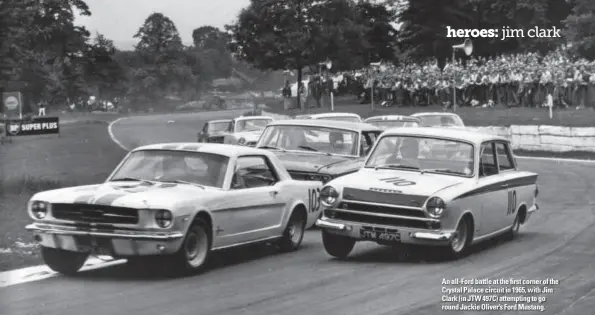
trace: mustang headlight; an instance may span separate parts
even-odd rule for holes
[[[426,210],[430,217],[435,218],[440,218],[443,216],[446,206],[445,202],[440,198],[438,197],[431,197],[426,204]]]
[[[41,201],[32,201],[29,206],[30,214],[34,219],[44,219],[47,215],[49,211],[51,204],[47,202]]]
[[[245,145],[246,141],[246,139],[242,137],[242,138],[239,139],[238,142],[239,145]]]
[[[173,221],[173,215],[171,211],[167,210],[158,210],[155,214],[155,221],[159,227],[164,228],[170,227],[172,225]]]
[[[330,186],[324,186],[320,193],[320,200],[323,205],[330,208],[335,206],[338,200],[339,194],[336,189]]]
[[[308,180],[316,181],[320,181],[324,184],[325,184],[332,179],[330,176],[326,175],[310,175],[306,178],[308,178]]]

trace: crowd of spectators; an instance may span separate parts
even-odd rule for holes
[[[549,106],[567,108],[571,107],[576,109],[595,106],[595,62],[572,58],[562,49],[543,56],[533,53],[503,56],[491,59],[481,58],[472,58],[463,63],[459,60],[454,63],[447,63],[442,71],[435,60],[421,64],[411,63],[399,66],[389,65],[374,66],[369,68],[342,74],[346,79],[359,87],[358,94],[364,104],[371,101],[372,84],[374,84],[374,103],[385,106],[398,105],[409,105],[414,106],[440,104],[449,108],[453,102],[453,87],[456,92],[456,106],[480,106],[484,107],[503,106],[513,107],[518,106],[536,107]]]

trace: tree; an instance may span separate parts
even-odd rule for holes
[[[201,26],[193,31],[194,52],[196,53],[196,62],[197,70],[201,75],[201,81],[204,83],[209,83],[214,79],[226,77],[230,77],[232,70],[232,58],[231,53],[228,48],[230,40],[230,36],[217,28],[212,26]]]
[[[59,101],[82,92],[84,81],[82,67],[86,44],[89,34],[85,28],[74,25],[74,10],[78,10],[81,15],[90,15],[88,7],[83,0],[54,0],[40,1],[26,0],[22,1],[10,0],[0,1],[0,52],[0,74],[3,80],[17,80],[27,82],[28,89],[36,100],[41,97],[52,100]]]
[[[111,99],[126,92],[126,79],[123,67],[118,62],[115,58],[116,49],[112,41],[101,34],[97,33],[92,44],[89,47],[86,53],[86,60],[85,75],[87,84],[89,88],[95,91],[95,94],[102,98],[107,98]]]
[[[567,27],[565,35],[568,37],[568,41],[572,44],[572,50],[573,50],[583,57],[593,60],[595,55],[595,2],[591,0],[574,0],[575,4],[571,14],[564,22]]]
[[[175,24],[167,17],[160,13],[151,13],[134,37],[140,40],[134,48],[142,62],[142,66],[132,71],[132,81],[130,93],[136,101],[162,100],[167,96],[172,95],[191,98],[196,87],[196,75],[189,66],[186,52]]]
[[[345,0],[329,0],[325,1],[311,0],[251,0],[250,5],[239,13],[237,23],[226,27],[232,35],[231,48],[237,58],[248,62],[262,70],[278,70],[293,69],[297,70],[297,80],[302,83],[302,69],[307,66],[314,66],[328,58],[334,61],[332,69],[351,68],[354,64],[361,65],[370,60],[369,52],[379,44],[368,42],[366,36],[379,31],[371,29],[378,26],[367,18],[364,10],[359,11],[355,1]],[[298,107],[300,101],[298,96]]]

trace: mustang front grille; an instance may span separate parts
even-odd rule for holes
[[[139,220],[138,210],[130,208],[106,206],[100,205],[72,204],[65,204],[57,203],[52,205],[51,211],[53,216],[57,219],[75,221],[75,222],[92,223],[115,224],[137,224]]]
[[[212,137],[208,138],[208,142],[211,143],[223,143],[224,141],[224,137],[222,136],[218,136],[216,137]]]
[[[343,221],[354,222],[365,224],[374,224],[386,226],[403,227],[434,230],[440,229],[441,225],[439,221],[427,220],[395,216],[388,216],[367,214],[362,212],[337,209],[328,209],[324,211],[324,216],[329,218]]]

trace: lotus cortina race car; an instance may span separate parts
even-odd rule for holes
[[[461,129],[420,127],[416,128],[393,128],[381,135],[362,169],[355,173],[336,179],[326,184],[320,192],[323,215],[316,223],[321,228],[324,247],[328,254],[341,258],[348,256],[357,241],[373,241],[383,245],[405,244],[437,246],[453,259],[462,256],[470,245],[503,234],[513,238],[519,231],[520,225],[527,223],[531,215],[538,210],[537,200],[538,190],[536,183],[538,174],[519,170],[509,142],[506,138],[468,131]],[[446,145],[459,148],[455,156],[445,156],[439,149],[436,153],[432,148]]]
[[[147,258],[157,259],[173,270],[197,271],[205,266],[211,251],[258,242],[276,242],[281,250],[290,251],[299,248],[306,229],[313,225],[320,212],[314,192],[320,189],[320,182],[293,180],[275,155],[268,151],[248,147],[219,144],[174,143],[144,146],[131,151],[116,168],[105,183],[46,191],[35,194],[28,203],[28,212],[34,223],[27,226],[41,246],[41,253],[45,262],[51,269],[66,274],[76,273],[90,255],[107,255],[117,258],[127,258],[129,262],[143,263]]]

